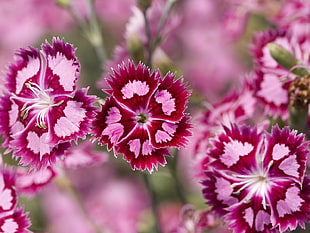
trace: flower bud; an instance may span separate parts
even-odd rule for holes
[[[144,61],[145,57],[144,56],[144,51],[143,44],[139,37],[137,35],[133,34],[129,36],[127,40],[127,46],[129,53],[131,57],[134,61],[135,64],[138,64],[139,62],[140,61]]]
[[[55,0],[55,3],[61,6],[61,7],[65,7],[66,8],[70,7],[71,3],[70,5],[70,0]]]
[[[271,55],[278,64],[284,68],[299,76],[303,76],[309,73],[308,72],[306,69],[298,67],[299,68],[293,68],[294,66],[300,65],[300,63],[293,54],[286,49],[282,46],[278,44],[274,43],[269,43],[268,45],[270,52]],[[292,68],[294,69],[292,70],[291,71]]]
[[[137,0],[138,7],[143,11],[145,11],[151,6],[152,2],[152,0]]]

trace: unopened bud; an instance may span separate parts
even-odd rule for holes
[[[291,72],[299,76],[303,76],[307,74],[308,74],[308,71],[306,69],[299,67],[293,68],[293,67],[301,64],[294,55],[282,46],[278,44],[274,43],[269,43],[268,46],[270,53],[273,58],[279,65],[288,70],[291,70]]]
[[[70,7],[71,3],[70,5],[70,0],[54,0],[56,3],[57,4],[61,6],[61,7],[65,7],[66,8]]]
[[[152,0],[137,0],[137,4],[139,8],[143,11],[145,11],[151,6],[152,2]]]
[[[139,62],[140,61],[144,61],[145,57],[144,56],[144,49],[143,44],[139,37],[133,34],[129,36],[127,40],[127,46],[129,53],[135,64],[138,64]]]

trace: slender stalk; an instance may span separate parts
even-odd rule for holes
[[[155,222],[155,231],[156,233],[160,233],[162,232],[160,226],[159,221],[158,206],[158,202],[155,191],[154,190],[152,187],[150,180],[150,175],[146,173],[143,173],[143,179],[146,187],[149,192],[151,199],[151,203],[152,211],[154,216]]]
[[[178,196],[178,197],[182,203],[184,205],[188,203],[185,195],[184,194],[183,189],[181,185],[180,178],[177,171],[177,156],[174,156],[173,161],[169,162],[168,164],[168,168],[170,172],[172,178],[174,182],[176,192]]]
[[[144,19],[145,33],[146,33],[147,41],[147,56],[146,65],[152,68],[152,58],[153,54],[152,43],[150,29],[149,22],[147,16],[147,9],[146,9],[142,11]]]
[[[94,48],[97,55],[97,56],[102,64],[107,58],[106,52],[103,43],[103,39],[97,17],[96,10],[95,12],[94,0],[88,0],[88,3],[90,8],[90,12],[89,21],[82,20],[78,15],[75,10],[70,4],[66,6],[62,5],[62,6],[67,8],[80,29],[84,34],[85,37],[90,43]]]
[[[56,180],[56,184],[59,189],[66,191],[66,193],[67,193],[73,197],[80,209],[85,218],[93,229],[95,233],[104,233],[104,231],[98,227],[96,223],[94,221],[89,215],[83,203],[82,197],[76,187],[73,185],[71,181],[65,173],[63,170],[62,176],[57,179]]]
[[[98,21],[97,16],[95,9],[95,7],[94,0],[88,0],[90,8],[90,32],[89,39],[96,51],[97,55],[101,62],[103,62],[107,59],[106,52],[103,46],[103,39],[102,35]]]
[[[164,10],[164,11],[160,20],[160,21],[156,35],[155,40],[156,42],[157,38],[158,38],[162,37],[160,36],[163,28],[165,25],[167,21],[167,19],[173,7],[178,0],[168,0],[166,3]]]

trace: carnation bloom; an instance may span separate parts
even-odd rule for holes
[[[4,146],[8,146],[9,151],[12,150],[14,157],[20,157],[20,164],[27,165],[38,168],[44,167],[55,162],[57,156],[63,154],[64,150],[70,146],[71,141],[76,141],[80,138],[85,138],[91,124],[95,108],[91,105],[95,102],[96,98],[87,95],[87,89],[77,89],[77,81],[79,77],[80,65],[75,55],[75,49],[69,44],[62,40],[54,38],[51,46],[47,41],[40,50],[31,47],[27,49],[21,49],[16,55],[15,61],[9,66],[9,70],[6,76],[6,82],[5,86],[7,90],[0,99],[0,115],[1,119],[0,126],[0,132],[4,137]]]
[[[231,129],[225,127],[225,132],[220,135],[214,143],[214,147],[209,154],[211,158],[206,176],[207,178],[202,183],[204,187],[203,193],[209,204],[215,212],[224,217],[224,219],[235,233],[265,232],[283,232],[294,229],[299,225],[304,228],[306,221],[309,221],[310,196],[309,177],[305,177],[306,163],[308,152],[307,147],[308,143],[304,142],[304,135],[301,134],[297,135],[297,131],[290,131],[288,127],[281,129],[277,126],[274,126],[270,134],[259,133],[256,129],[252,129],[246,126],[240,127],[233,125]]]
[[[255,74],[256,72],[255,88],[256,96],[265,107],[266,113],[274,117],[280,117],[284,120],[288,120],[288,108],[289,98],[288,91],[290,84],[296,77],[296,75],[286,68],[282,67],[273,57],[271,54],[269,44],[272,43],[282,47],[296,58],[299,64],[307,69],[310,69],[310,62],[309,58],[310,46],[309,48],[310,41],[309,36],[305,37],[298,34],[290,33],[285,30],[271,30],[258,33],[254,38],[251,48],[256,67]]]
[[[174,80],[175,75],[168,73],[163,79],[158,71],[150,73],[149,69],[140,63],[136,68],[132,61],[129,61],[121,65],[112,73],[107,81],[111,88],[105,92],[111,95],[106,101],[94,122],[94,134],[102,145],[107,144],[109,149],[114,149],[114,154],[123,153],[126,160],[130,162],[133,169],[147,169],[151,171],[156,168],[158,163],[164,165],[166,162],[164,155],[170,155],[167,148],[170,147],[183,147],[187,142],[187,138],[190,134],[189,129],[190,125],[187,122],[189,118],[184,112],[188,99],[189,93],[186,89],[186,85],[182,83],[183,79]]]
[[[4,169],[1,166],[0,171],[0,232],[11,233],[17,232],[20,233],[26,233],[31,232],[26,229],[30,226],[30,222],[27,216],[28,214],[23,213],[23,208],[21,207],[16,208],[17,201],[17,197],[15,189],[15,179],[14,174],[10,171],[12,170]]]

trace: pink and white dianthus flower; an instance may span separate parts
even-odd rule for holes
[[[58,39],[54,38],[52,45],[47,42],[42,45],[41,50],[30,47],[27,49],[20,49],[15,58],[15,61],[9,65],[5,86],[7,90],[0,98],[0,115],[1,119],[0,126],[0,132],[3,136],[4,142],[3,146],[7,146],[9,151],[13,151],[13,156],[20,158],[20,164],[38,168],[46,167],[55,163],[56,157],[63,154],[64,150],[70,146],[72,141],[76,141],[80,138],[85,138],[91,125],[91,121],[94,117],[95,109],[92,105],[96,100],[95,97],[87,95],[87,88],[77,89],[77,81],[79,77],[80,69],[80,64],[75,54],[75,49],[63,39]]]
[[[6,232],[15,233],[29,233],[30,231],[26,229],[31,225],[30,221],[28,218],[28,213],[23,213],[23,207],[16,207],[18,202],[17,197],[15,185],[15,176],[11,170],[2,168],[1,166],[0,171],[0,232],[8,233]]]
[[[310,47],[310,40],[309,34],[305,37],[298,34],[290,33],[285,30],[268,30],[257,34],[254,38],[251,48],[252,53],[256,67],[255,72],[256,77],[254,86],[257,98],[264,106],[266,110],[266,114],[272,115],[275,118],[280,117],[284,120],[288,120],[288,108],[289,98],[288,91],[291,80],[292,82],[297,76],[290,70],[281,66],[273,57],[270,52],[269,43],[273,43],[281,46],[295,57],[300,65],[308,70],[310,67],[310,61],[309,57]]]
[[[118,66],[110,76],[107,81],[111,89],[105,91],[111,96],[106,99],[106,101],[94,122],[94,128],[93,133],[101,145],[107,144],[109,150],[113,148],[115,155],[122,153],[127,161],[130,162],[133,169],[137,169],[153,171],[154,166],[157,170],[158,163],[163,165],[167,164],[164,155],[171,156],[168,150],[169,147],[184,147],[188,141],[187,136],[191,135],[189,129],[191,124],[187,123],[189,116],[184,113],[190,92],[186,88],[183,79],[174,80],[176,76],[168,72],[163,79],[158,71],[151,72],[148,68],[140,63],[136,67],[131,60]]]
[[[231,129],[225,127],[225,132],[220,135],[214,143],[214,147],[209,154],[211,158],[206,176],[207,178],[202,182],[204,197],[208,200],[207,202],[218,215],[222,216],[234,233],[250,233],[254,232],[269,233],[284,232],[288,230],[293,230],[299,225],[304,228],[305,222],[309,221],[310,199],[310,195],[309,176],[305,176],[306,164],[307,157],[309,152],[307,148],[308,143],[304,141],[304,135],[298,134],[296,130],[291,131],[288,127],[281,129],[277,126],[273,127],[270,133],[257,132],[257,129],[253,129],[246,126],[240,127],[233,125]]]

